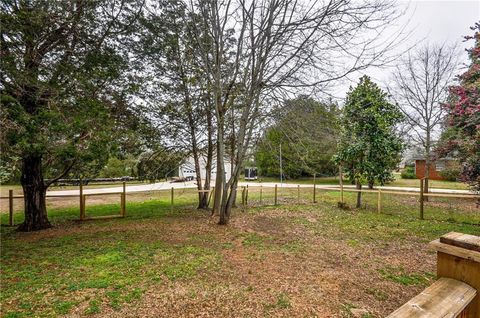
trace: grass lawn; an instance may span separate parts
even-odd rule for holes
[[[430,201],[425,209],[426,221],[417,220],[418,205],[414,196],[383,196],[383,214],[376,213],[376,194],[365,194],[365,208],[345,210],[336,209],[339,194],[335,192],[317,192],[318,204],[312,204],[310,191],[301,192],[299,198],[296,189],[282,189],[278,206],[259,206],[259,191],[250,190],[248,210],[235,209],[230,226],[218,226],[209,213],[194,209],[195,193],[186,191],[177,193],[175,208],[171,210],[167,192],[150,197],[128,195],[127,218],[78,223],[78,206],[50,204],[49,216],[55,228],[33,233],[18,233],[7,227],[1,227],[1,317],[52,317],[59,316],[124,317],[174,317],[197,316],[202,312],[204,317],[353,317],[354,310],[363,309],[363,317],[383,317],[419,292],[435,279],[435,253],[427,248],[428,242],[451,230],[480,235],[480,214],[474,203],[457,200],[438,199]],[[87,205],[87,215],[102,215],[116,213],[119,209],[118,203],[96,204],[92,202]],[[272,189],[263,189],[262,204],[273,204]],[[347,203],[354,204],[354,194],[346,193]],[[20,212],[14,215],[17,223],[23,219]],[[7,215],[2,214],[2,225],[7,221]]]

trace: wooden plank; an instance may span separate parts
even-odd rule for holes
[[[444,193],[436,193],[431,192],[427,193],[424,193],[424,196],[433,197],[455,198],[460,198],[475,199],[479,199],[480,197],[480,196],[472,194],[462,194]]]
[[[437,252],[441,252],[467,259],[480,263],[480,252],[478,252],[458,247],[443,243],[440,242],[440,238],[429,243],[430,247],[434,248]]]
[[[430,193],[424,193],[424,196],[435,197],[451,198],[480,199],[480,195],[468,194],[439,193],[428,192]],[[382,190],[382,194],[406,195],[411,196],[420,196],[419,192],[409,191],[396,191]],[[344,188],[343,192],[356,192],[373,193],[377,193],[377,190],[360,190],[354,189]],[[47,193],[45,197],[52,198],[75,197],[79,197],[79,194],[56,195],[51,195]],[[158,192],[167,191],[170,189],[150,189],[143,191],[134,191],[130,192],[132,193],[152,192],[150,193]],[[110,193],[90,193],[85,195],[91,196],[96,195],[102,195],[119,194],[122,192],[114,192]],[[338,188],[317,188],[317,190],[334,191],[342,191]],[[16,199],[21,199],[25,197],[22,195],[14,195],[13,198]],[[9,196],[1,196],[0,199],[9,199]],[[304,187],[308,187],[310,186],[301,186]]]
[[[422,195],[427,196],[435,197],[454,198],[480,199],[480,195],[467,194],[463,194],[441,193],[435,193],[429,192]],[[421,192],[417,191],[400,191],[382,190],[382,194],[408,195],[411,196],[419,196]],[[377,193],[377,190],[366,190],[362,189],[362,190],[348,188],[344,188],[343,191],[346,192],[354,192],[373,193]],[[341,189],[335,188],[330,188],[327,187],[323,188],[318,188],[319,190],[336,191],[341,191]]]
[[[414,196],[418,196],[421,194],[417,191],[418,192],[408,191],[392,191],[382,190],[382,194],[392,194],[405,195]],[[373,193],[378,193],[378,191],[376,190],[372,190],[362,189],[362,190],[347,188],[343,187],[343,192],[352,192]],[[340,191],[341,193],[341,189],[335,188],[330,188],[324,187],[326,188],[318,188],[319,190],[336,191]]]
[[[455,246],[464,248],[470,250],[480,252],[480,236],[476,236],[462,233],[454,232],[450,232],[440,237],[440,242],[443,243]]]
[[[471,302],[466,309],[463,317],[468,318],[480,318],[480,298],[479,294],[480,288],[480,263],[472,260],[441,252],[437,252],[437,277],[442,277],[454,279],[465,283],[477,290],[477,295]],[[464,249],[462,250],[469,251]],[[460,249],[460,248],[454,247]]]
[[[467,284],[454,279],[442,277],[421,293],[410,300],[387,317],[388,318],[432,318],[457,317],[469,304],[473,300],[477,293],[475,289]]]
[[[20,199],[25,197],[22,195],[14,195],[13,198],[16,199]],[[8,196],[4,196],[0,197],[0,199],[10,199],[10,197]]]
[[[95,196],[112,195],[117,195],[125,193],[123,192],[107,192],[105,193],[85,193],[82,195],[87,196]]]
[[[100,216],[90,217],[86,217],[80,221],[94,220],[111,219],[118,218],[122,218],[125,216],[121,215],[109,215],[105,216]]]

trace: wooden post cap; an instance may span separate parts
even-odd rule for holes
[[[474,251],[480,252],[480,237],[472,235],[455,232],[450,232],[440,237],[440,242],[443,243],[463,248]]]
[[[480,237],[472,235],[454,232],[450,232],[442,236],[438,239],[430,242],[430,246],[434,248],[436,251],[466,259],[472,260],[476,262],[480,262]]]

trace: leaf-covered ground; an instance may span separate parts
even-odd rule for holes
[[[237,209],[228,227],[218,226],[208,212],[196,210],[192,206],[194,195],[179,197],[175,209],[171,210],[168,200],[128,201],[128,218],[80,223],[73,220],[78,214],[78,208],[56,208],[48,211],[55,228],[35,233],[16,233],[10,228],[2,227],[1,250],[1,317],[51,317],[55,316],[132,317],[383,317],[423,289],[435,279],[435,254],[427,246],[428,242],[449,231],[458,231],[480,235],[480,216],[473,202],[437,200],[429,203],[426,209],[426,221],[417,220],[418,205],[413,197],[384,197],[382,215],[376,212],[375,195],[366,196],[366,208],[343,210],[336,208],[338,193],[318,194],[318,204],[309,203],[311,194],[302,192],[299,205],[296,191],[282,194],[282,206],[252,207],[245,211]],[[89,205],[87,212],[93,216],[118,211],[118,204]],[[248,197],[251,204],[259,203],[259,194],[252,191]],[[271,194],[263,193],[263,203],[271,203]],[[347,194],[347,202],[352,203],[355,196]],[[21,221],[21,214],[17,214],[16,221]],[[7,215],[2,215],[3,224]]]

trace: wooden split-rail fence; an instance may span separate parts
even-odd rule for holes
[[[47,198],[57,197],[58,198],[79,197],[80,214],[79,218],[81,221],[98,219],[117,218],[122,218],[126,216],[127,187],[124,181],[122,191],[118,192],[92,193],[84,193],[83,185],[80,182],[79,189],[79,194],[57,195],[47,195]],[[335,191],[340,192],[340,201],[341,207],[345,205],[344,192],[353,192],[372,193],[377,194],[377,211],[381,214],[383,196],[389,194],[394,195],[419,196],[419,218],[424,220],[424,207],[425,197],[457,198],[466,199],[475,199],[480,200],[480,196],[472,194],[463,194],[430,192],[426,193],[422,192],[424,185],[424,180],[420,179],[420,191],[397,191],[377,189],[356,189],[343,186],[343,182],[340,182],[340,187],[317,187],[316,184],[310,185],[296,185],[297,195],[296,194],[297,203],[301,203],[301,189],[311,189],[312,193],[312,202],[317,204],[317,191]],[[104,195],[120,195],[120,210],[118,214],[105,216],[86,216],[86,205],[87,197],[98,196]],[[248,209],[249,196],[249,192],[255,191],[259,192],[259,205],[261,206],[265,204],[264,190],[268,187],[247,185],[240,187],[241,191],[241,206],[244,211]],[[14,199],[23,198],[23,195],[13,195],[13,190],[9,190],[9,197],[0,197],[0,199],[8,199],[8,210],[9,212],[8,225],[14,226]],[[277,183],[273,186],[274,191],[273,204],[278,206],[279,202],[279,188]],[[170,203],[172,212],[174,208],[175,192],[175,188],[170,188]],[[216,188],[212,187],[211,189],[201,190],[194,190],[197,192],[209,193],[209,197],[208,202],[210,202]],[[164,191],[169,189],[150,190],[136,191],[134,193]],[[294,187],[287,187],[287,189],[295,189]]]

